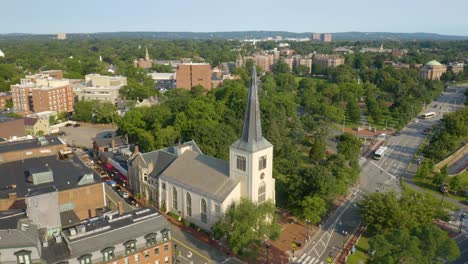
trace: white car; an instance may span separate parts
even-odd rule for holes
[[[414,123],[418,123],[420,121],[418,119],[414,119],[413,121]]]
[[[129,198],[129,193],[127,192],[123,192],[122,195],[122,197],[126,199]]]

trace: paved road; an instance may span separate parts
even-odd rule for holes
[[[362,191],[357,190],[349,196],[349,201],[337,209],[326,221],[317,233],[312,237],[310,242],[297,254],[291,263],[314,264],[323,264],[327,263],[327,258],[334,258],[343,246],[349,234],[353,233],[360,224],[358,201],[362,199]]]
[[[173,242],[177,247],[178,254],[177,255],[177,260],[182,264],[210,264],[214,263],[235,264],[240,264],[244,262],[242,262],[234,258],[232,258],[222,253],[216,249],[200,241],[188,233],[182,232],[179,228],[175,226],[171,226],[171,231]]]
[[[425,128],[434,126],[445,113],[454,111],[461,107],[464,101],[464,88],[450,88],[433,102],[427,106],[424,112],[429,112],[434,111],[438,115],[434,118],[425,120],[419,119],[414,119],[418,122],[412,122],[405,127],[398,136],[388,136],[386,146],[388,147],[387,152],[382,159],[378,161],[361,157],[358,163],[361,167],[360,184],[359,189],[354,192],[350,197],[349,202],[340,207],[327,221],[320,229],[307,245],[293,259],[293,263],[312,264],[318,264],[327,263],[327,258],[330,256],[334,258],[347,240],[349,234],[357,228],[360,222],[359,208],[354,204],[362,199],[363,194],[368,193],[393,190],[398,192],[402,190],[398,179],[406,176],[407,167],[411,164],[414,155],[426,136],[422,133]]]
[[[454,238],[460,250],[461,256],[457,261],[451,263],[454,264],[468,264],[468,233],[465,232],[465,233],[460,234]]]

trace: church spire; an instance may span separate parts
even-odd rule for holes
[[[146,47],[145,61],[150,61],[149,52],[148,53],[148,48]]]
[[[262,140],[262,132],[260,115],[260,111],[258,97],[258,91],[257,78],[256,67],[254,64],[251,76],[251,84],[249,89],[247,106],[245,115],[243,131],[241,141],[248,144],[254,144]]]

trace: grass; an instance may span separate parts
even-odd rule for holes
[[[415,177],[414,182],[419,186],[427,190],[431,193],[437,194],[441,194],[437,186],[432,183],[432,178],[422,178]],[[462,190],[466,188],[468,188],[468,171],[465,171],[465,172],[459,175],[460,180],[462,188]],[[447,197],[458,200],[458,201],[463,202],[467,200],[468,198],[462,195],[463,194],[457,195],[456,195],[449,193],[448,192]],[[447,185],[450,179],[455,176],[450,176],[446,181]]]
[[[355,253],[348,256],[347,261],[348,264],[363,264],[367,262],[367,260],[368,256],[367,256],[369,248],[368,238],[364,236],[362,236],[359,240],[355,247],[356,249]]]

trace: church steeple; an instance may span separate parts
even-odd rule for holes
[[[150,61],[150,56],[149,55],[148,48],[146,48],[145,59],[145,61]]]
[[[249,89],[247,105],[245,116],[242,136],[241,141],[248,144],[254,144],[257,142],[262,140],[262,133],[258,95],[257,74],[255,64],[251,74],[251,84]]]

